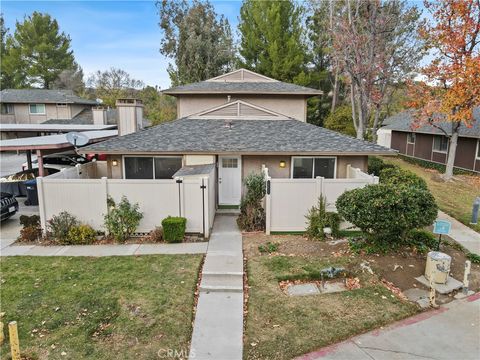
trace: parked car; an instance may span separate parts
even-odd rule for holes
[[[0,192],[1,200],[0,199],[1,206],[1,218],[0,220],[3,221],[9,218],[15,214],[18,210],[18,203],[16,199],[12,194],[4,192]]]
[[[74,166],[78,164],[83,164],[88,162],[92,160],[77,154],[73,152],[64,152],[62,153],[57,153],[44,156],[43,158],[44,168],[46,164],[47,165],[63,165],[62,167],[70,166]],[[34,159],[32,162],[32,168],[38,168],[38,159]],[[28,164],[26,162],[22,164],[22,170],[28,169]]]

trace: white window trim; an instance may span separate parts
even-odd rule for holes
[[[477,145],[476,149],[475,158],[476,160],[480,160],[479,152],[480,148],[480,139],[478,140],[477,141]]]
[[[442,135],[434,135],[434,137],[432,141],[432,152],[440,153],[443,154],[447,154],[449,149],[449,141],[447,137]],[[439,150],[435,150],[435,138],[439,136],[442,137],[442,136],[446,138],[447,140],[447,149],[445,151]]]
[[[335,159],[334,174],[333,180],[337,178],[337,156],[292,156],[291,159],[291,165],[290,178],[293,179],[294,163],[294,159],[299,159],[306,158],[311,159],[324,158]],[[313,161],[312,168],[312,177],[315,173],[315,161]],[[314,177],[311,178],[314,179]]]
[[[154,159],[157,158],[180,158],[182,161],[182,168],[184,165],[184,159],[183,155],[164,155],[166,156],[158,155],[123,155],[122,158],[122,178],[125,180],[139,180],[137,179],[126,179],[126,173],[125,158],[136,158],[140,157],[151,158],[153,159],[152,170],[153,170],[151,179],[143,179],[146,180],[165,180],[163,179],[155,179],[155,163]]]
[[[407,144],[415,144],[416,140],[416,134],[412,132],[408,133],[407,134]],[[412,142],[409,141],[409,137],[411,137],[408,135],[413,135],[414,137],[414,141]]]
[[[46,105],[41,103],[29,103],[28,107],[29,109],[29,114],[32,115],[45,115],[46,113]],[[39,112],[33,113],[31,111],[31,105],[43,105],[44,109],[44,112],[40,113]]]

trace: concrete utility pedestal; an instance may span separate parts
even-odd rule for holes
[[[451,263],[451,257],[444,253],[432,251],[427,254],[427,258],[425,272],[425,278],[430,281],[433,275],[433,282],[439,284],[446,284],[448,279]]]

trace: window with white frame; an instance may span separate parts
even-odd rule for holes
[[[336,157],[292,157],[292,167],[291,178],[314,178],[318,177],[331,178],[336,178]]]
[[[45,104],[29,104],[29,110],[30,114],[45,114]]]
[[[1,114],[7,115],[8,114],[14,114],[14,106],[13,104],[3,103],[1,105]]]
[[[448,138],[444,136],[438,135],[436,136],[434,136],[433,147],[433,151],[438,152],[446,153],[448,148]]]
[[[411,144],[415,144],[416,134],[414,133],[408,133],[407,136],[407,143]]]
[[[172,177],[182,166],[182,157],[171,156],[167,157],[129,156],[124,156],[124,171],[125,179],[172,179]]]

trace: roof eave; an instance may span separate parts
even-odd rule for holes
[[[316,91],[289,92],[273,91],[257,91],[253,90],[239,91],[226,91],[228,90],[213,91],[209,90],[209,91],[204,90],[198,91],[167,90],[162,91],[163,94],[175,96],[178,95],[203,94],[257,94],[280,95],[285,95],[308,96],[316,96],[324,94],[321,90]]]

